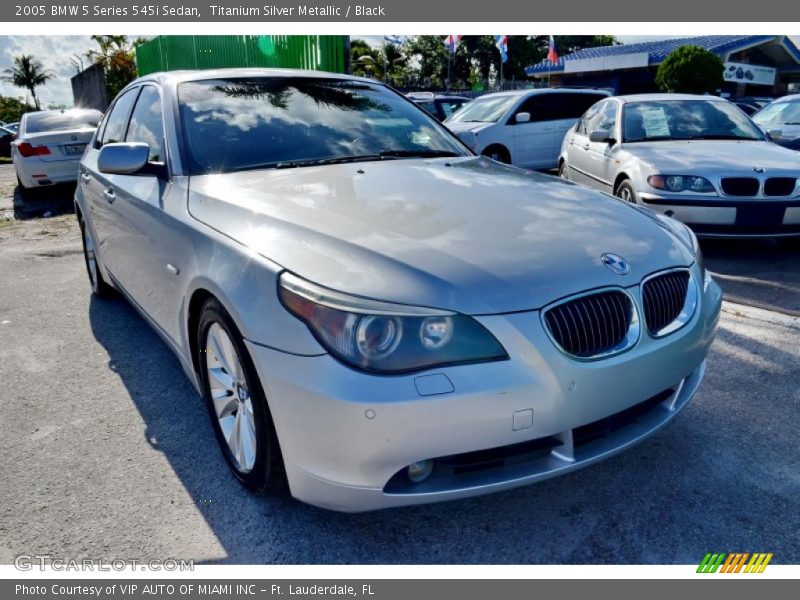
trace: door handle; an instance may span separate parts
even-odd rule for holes
[[[80,176],[83,183],[87,183],[91,180],[91,176],[87,173],[86,172],[82,172]]]
[[[114,188],[108,188],[103,191],[104,198],[105,197],[109,204],[113,203],[116,199],[116,195],[113,189]]]
[[[590,145],[589,144],[585,144],[583,147],[583,149],[588,151],[590,147]]]

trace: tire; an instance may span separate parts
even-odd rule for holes
[[[240,332],[227,312],[215,298],[209,298],[201,310],[196,335],[202,390],[218,443],[225,459],[234,475],[245,487],[258,492],[279,490],[285,487],[285,471],[275,429],[263,389]]]
[[[19,196],[22,201],[29,201],[33,199],[34,190],[25,187],[20,180],[19,176],[17,176],[17,188],[19,191]]]
[[[618,184],[615,190],[614,195],[626,202],[633,204],[637,204],[637,199],[636,194],[629,180],[625,179]]]
[[[490,146],[483,150],[482,155],[493,160],[506,164],[511,164],[511,159],[508,150],[501,146]]]
[[[568,174],[565,161],[561,161],[559,164],[557,175],[560,178],[564,179],[569,180]]]
[[[95,243],[90,234],[87,230],[84,221],[80,218],[79,223],[81,233],[85,263],[93,295],[99,298],[105,298],[113,296],[115,292],[113,288],[104,280],[97,261],[97,257],[95,251]]]

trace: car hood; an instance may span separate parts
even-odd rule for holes
[[[287,269],[317,284],[356,295],[400,303],[447,309],[469,314],[487,314],[534,309],[574,292],[607,285],[633,286],[645,275],[662,268],[693,263],[692,252],[650,212],[632,207],[614,198],[562,180],[505,166],[479,156],[457,159],[403,160],[194,176],[190,180],[189,212],[196,218]],[[621,277],[601,264],[602,253],[616,253],[630,262],[631,273]]]
[[[671,141],[632,143],[624,144],[625,150],[638,159],[643,161],[662,173],[673,174],[703,175],[710,172],[719,174],[722,170],[726,174],[738,172],[752,174],[755,167],[760,167],[770,171],[787,171],[796,172],[800,166],[800,157],[795,153],[773,143],[762,141],[747,141],[685,140],[683,141]]]
[[[457,133],[471,132],[476,133],[491,126],[497,124],[492,122],[451,122],[449,121],[444,123],[447,128],[454,133],[459,134]]]

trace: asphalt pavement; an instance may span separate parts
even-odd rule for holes
[[[355,515],[337,514],[301,504],[287,495],[261,496],[246,492],[230,474],[215,443],[206,410],[168,349],[125,301],[91,299],[74,216],[0,222],[0,555],[0,563],[9,563],[19,554],[43,554],[63,558],[181,558],[203,563],[698,563],[706,552],[774,552],[774,563],[800,563],[800,449],[800,318],[791,315],[725,303],[718,338],[712,347],[706,379],[693,402],[668,427],[636,447],[599,465],[522,489],[474,499]],[[784,290],[770,301],[788,303],[797,287],[796,249],[770,246],[755,256],[722,247],[706,253],[732,277],[771,278],[770,288]],[[747,271],[739,261],[754,261],[758,272]]]

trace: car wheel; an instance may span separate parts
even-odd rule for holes
[[[106,283],[99,268],[95,250],[96,246],[91,234],[87,229],[82,219],[79,222],[82,238],[85,263],[93,294],[98,297],[108,297],[112,295],[114,291],[112,287]]]
[[[500,146],[490,146],[483,151],[482,155],[498,162],[506,164],[510,164],[511,162],[510,156],[507,150]]]
[[[19,176],[17,176],[17,188],[19,192],[19,197],[24,201],[28,201],[32,199],[33,194],[33,190],[25,187],[20,180]]]
[[[559,165],[558,172],[558,177],[564,179],[569,179],[568,175],[565,161],[561,161]]]
[[[629,180],[626,179],[619,183],[615,191],[615,195],[622,200],[629,203],[633,204],[637,204],[636,194]]]
[[[263,390],[240,333],[227,312],[215,298],[206,302],[201,311],[197,334],[197,344],[203,392],[218,442],[226,461],[236,477],[248,488],[258,491],[281,489],[285,481],[284,468],[275,430]]]

